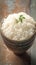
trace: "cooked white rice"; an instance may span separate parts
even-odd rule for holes
[[[35,23],[34,19],[27,14],[23,12],[19,12],[19,13],[14,14],[16,13],[12,14],[11,14],[5,19],[4,20],[1,28],[5,36],[12,40],[19,40],[17,41],[21,40],[25,40],[31,37],[34,33],[35,25]],[[22,16],[25,17],[22,21],[22,23],[19,19],[20,15],[24,15]],[[19,20],[19,22],[15,21],[18,20]]]

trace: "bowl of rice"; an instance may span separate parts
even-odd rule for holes
[[[31,47],[31,45],[32,45],[35,38],[35,35],[36,31],[35,33],[36,27],[36,23],[33,18],[24,12],[18,12],[20,13],[9,14],[7,18],[5,18],[2,24],[1,30],[1,34],[5,43],[7,47],[13,51],[14,53],[21,54],[22,53]]]

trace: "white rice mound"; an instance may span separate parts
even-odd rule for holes
[[[5,36],[12,40],[19,40],[17,41],[22,40],[26,40],[30,38],[34,33],[35,29],[35,23],[34,19],[27,14],[23,12],[18,12],[20,13],[16,13],[8,15],[8,17],[4,19],[3,23],[1,28]],[[20,22],[20,20],[17,24],[16,19],[18,20],[20,15],[22,15],[26,18],[22,20],[24,21]]]

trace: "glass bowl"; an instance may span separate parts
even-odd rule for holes
[[[26,40],[17,41],[15,40],[11,40],[6,37],[2,32],[1,30],[1,35],[7,47],[15,53],[17,54],[21,54],[25,52],[27,51],[25,50],[28,50],[32,45],[34,41],[35,37],[35,32],[32,37]]]

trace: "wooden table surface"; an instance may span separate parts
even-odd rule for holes
[[[36,52],[35,48],[36,50],[36,38],[34,42],[34,43],[30,49],[22,55],[19,56],[14,54],[11,50],[8,49],[4,43],[2,38],[1,35],[0,33],[0,65],[31,65],[31,62],[31,61],[33,62],[34,61],[35,61],[36,55],[35,51]],[[28,13],[30,12],[30,7],[29,9],[30,5],[30,0],[20,0],[16,0],[16,3],[15,0],[1,0],[0,3],[0,22],[2,19],[2,18],[6,16],[10,13],[22,11],[22,10]],[[1,26],[1,22],[0,23],[0,28]],[[15,3],[13,6],[14,1]],[[23,2],[25,1],[25,3]],[[25,6],[23,5],[25,4]],[[11,4],[11,2],[12,2],[12,3]],[[16,4],[16,5],[15,6],[15,4]],[[20,7],[20,5],[21,5],[21,6]],[[11,8],[11,6],[12,6],[12,7]],[[24,6],[24,7],[23,8],[23,6]],[[32,12],[31,11],[31,13],[32,13]],[[33,57],[33,60],[32,60]],[[36,64],[34,64],[34,65],[35,65]],[[32,64],[32,65],[33,65],[33,64]]]

